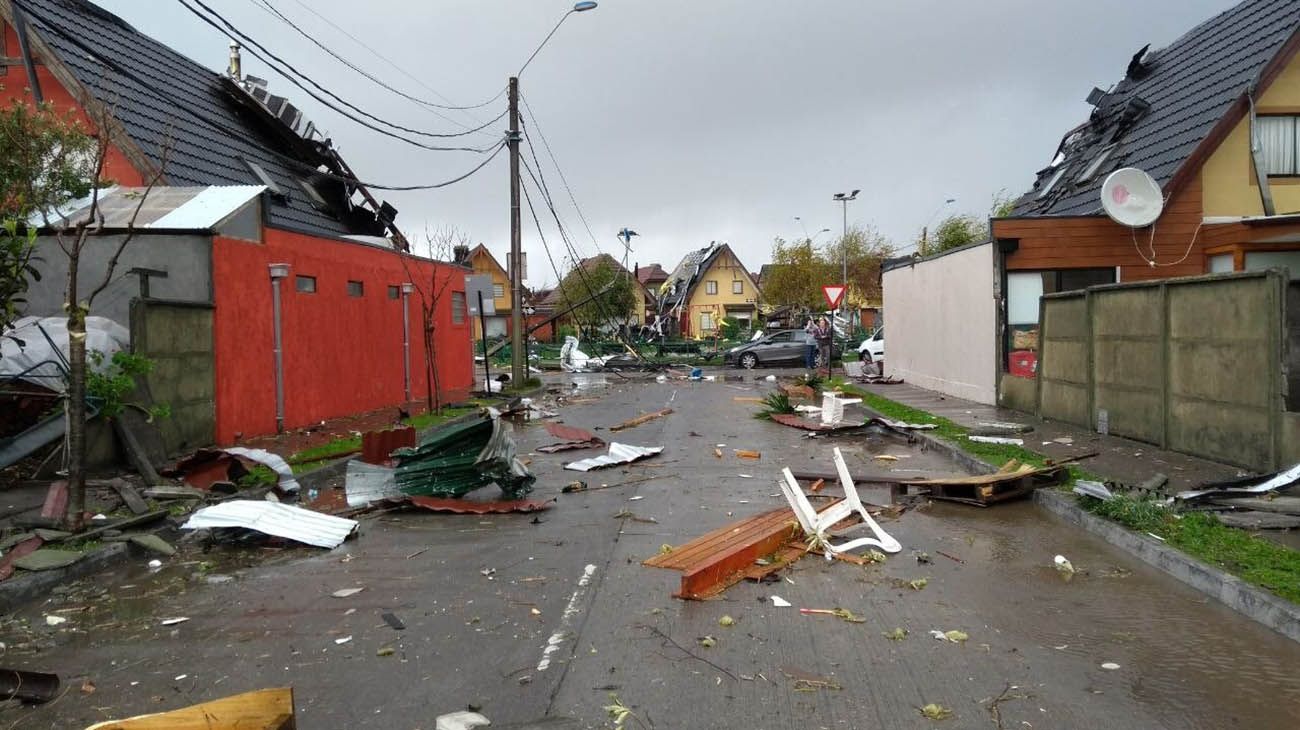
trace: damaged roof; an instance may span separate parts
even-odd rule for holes
[[[707,246],[687,253],[662,285],[660,301],[660,311],[670,310],[685,301],[691,289],[698,281],[701,274],[708,269],[709,264],[724,248],[728,248],[726,243],[713,241]]]
[[[305,160],[284,137],[289,128],[273,129],[272,123],[239,106],[233,81],[140,32],[121,19],[86,0],[11,0],[12,5],[24,12],[33,31],[48,44],[79,83],[111,110],[133,142],[158,165],[166,151],[165,180],[169,186],[254,185],[266,183],[248,163],[260,167],[280,191],[266,202],[267,222],[271,227],[338,239],[350,234],[382,235],[385,229],[365,209],[348,210],[318,199],[304,188],[320,160]],[[327,199],[343,198],[343,185],[318,185]],[[226,47],[212,47],[212,58],[225,58]]]
[[[1144,47],[1132,59],[1125,77],[1108,92],[1090,97],[1095,107],[1090,119],[1066,134],[1049,166],[1040,171],[1033,188],[1014,203],[1013,217],[1100,214],[1099,189],[1107,174],[1120,167],[1138,167],[1150,173],[1163,189],[1241,95],[1254,83],[1300,25],[1300,3],[1290,0],[1248,0],[1202,23],[1165,48],[1149,52]]]

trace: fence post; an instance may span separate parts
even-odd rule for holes
[[[1095,432],[1097,424],[1096,391],[1095,323],[1094,311],[1094,294],[1090,288],[1084,291],[1085,309],[1087,361],[1086,368],[1086,383],[1088,398],[1088,421],[1089,429]]]
[[[1160,371],[1162,383],[1161,388],[1161,425],[1159,446],[1163,449],[1170,449],[1171,397],[1171,350],[1172,346],[1171,335],[1171,307],[1168,284],[1162,282],[1159,286],[1160,309],[1161,313],[1159,334],[1161,345],[1161,356]]]

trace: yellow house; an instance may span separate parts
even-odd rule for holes
[[[488,275],[492,277],[495,314],[486,318],[487,334],[489,338],[507,336],[511,311],[511,299],[510,282],[508,273],[483,244],[479,244],[468,253],[468,262],[475,275]],[[474,324],[474,335],[477,340],[483,335],[477,321]]]
[[[721,322],[726,316],[739,320],[742,331],[751,328],[757,319],[760,290],[754,278],[726,243],[714,242],[708,246],[687,254],[662,286],[658,311],[666,333],[697,339],[716,336]]]

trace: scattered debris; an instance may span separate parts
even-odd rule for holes
[[[54,674],[5,668],[0,670],[0,697],[6,700],[15,699],[26,702],[37,703],[49,702],[59,696],[61,682],[58,676]]]
[[[334,640],[335,645],[340,645],[345,644],[351,641],[353,637],[350,635],[343,637]]]
[[[1075,574],[1075,568],[1067,558],[1062,555],[1056,555],[1054,558],[1054,565],[1057,571],[1067,580]]]
[[[58,626],[68,622],[68,619],[65,617],[48,614],[44,616],[45,622],[47,626]]]
[[[696,640],[701,647],[708,648],[716,647],[717,640],[713,637],[707,635]]]
[[[1111,670],[1117,670],[1121,668],[1121,665],[1113,662],[1105,662],[1100,665],[1102,669]]]
[[[781,597],[774,595],[770,597],[773,606],[778,607],[790,607],[793,605]]]
[[[280,730],[294,727],[294,705],[292,688],[285,687],[255,691],[206,702],[177,710],[97,723],[85,730],[157,730],[161,728],[209,728],[217,729],[246,728],[250,730]]]
[[[176,617],[164,619],[160,622],[162,626],[171,626],[187,622],[191,619],[188,617]]]
[[[925,564],[931,564],[932,560],[929,554],[925,552],[920,552],[918,551],[913,553],[918,563]]]
[[[1181,492],[1176,495],[1176,499],[1184,501],[1193,501],[1206,498],[1220,498],[1245,497],[1279,490],[1300,483],[1300,463],[1285,470],[1271,474],[1248,477],[1206,484],[1199,489]]]
[[[611,442],[607,454],[563,465],[565,469],[585,472],[591,470],[629,463],[656,455],[663,451],[665,447],[644,447]]]
[[[951,560],[960,564],[964,564],[965,561],[962,559],[940,550],[936,550],[936,553]]]
[[[734,625],[735,621],[730,615],[725,615],[720,618],[718,622],[720,626],[725,627],[730,627]]]
[[[492,723],[486,717],[479,713],[471,710],[467,710],[441,715],[435,719],[435,730],[472,730],[477,727],[488,726]]]
[[[162,538],[155,534],[136,534],[129,537],[129,541],[133,544],[150,551],[164,555],[169,556],[175,555],[176,551],[175,547]]]
[[[900,627],[896,627],[891,631],[882,633],[883,636],[888,639],[894,641],[902,641],[910,634],[907,630]]]
[[[740,449],[733,449],[733,453],[737,458],[748,459],[761,459],[761,455],[760,451]]]
[[[45,548],[40,548],[26,555],[19,557],[12,562],[12,566],[29,571],[39,571],[52,570],[66,567],[80,560],[83,556],[82,552],[66,550],[60,550]]]
[[[549,434],[562,440],[555,444],[539,447],[537,451],[545,453],[551,453],[568,450],[604,447],[605,442],[587,430],[550,421],[547,421],[544,425]]]
[[[944,720],[953,716],[953,711],[938,704],[931,703],[917,709],[921,715],[931,720]]]
[[[389,612],[384,612],[381,617],[392,629],[400,631],[405,630],[406,626],[402,620],[393,613]]]
[[[395,452],[399,463],[396,473],[397,486],[405,495],[459,497],[494,482],[509,499],[519,499],[531,491],[535,478],[517,457],[512,427],[492,408],[478,417],[461,423],[454,423],[429,433],[414,449],[400,449]]]
[[[907,584],[912,590],[919,591],[924,589],[928,584],[928,578],[923,577],[906,582]]]
[[[336,598],[346,598],[364,591],[364,587],[351,587],[334,591],[331,595]]]
[[[1095,498],[1104,501],[1108,501],[1114,498],[1114,494],[1101,482],[1086,480],[1077,480],[1074,485],[1073,492],[1079,494]]]
[[[354,520],[342,518],[284,504],[253,500],[232,500],[196,510],[181,529],[222,528],[244,528],[318,547],[333,548],[339,545],[356,530],[358,523]]]
[[[354,508],[366,507],[375,502],[405,497],[404,493],[398,488],[396,480],[396,469],[385,465],[377,465],[358,459],[352,459],[346,464],[345,491],[347,506]]]
[[[417,496],[413,496],[407,501],[414,506],[430,511],[463,514],[481,514],[533,513],[547,510],[553,505],[554,500],[539,501],[525,499],[484,501],[480,500]]]
[[[967,641],[969,637],[966,633],[959,630],[942,631],[940,630],[931,630],[930,633],[932,637],[938,640],[955,643],[961,643]]]
[[[841,685],[831,677],[818,675],[788,666],[782,666],[781,671],[785,676],[793,681],[793,691],[812,692],[825,689],[838,691],[843,689]]]
[[[610,427],[610,432],[615,432],[636,427],[652,420],[664,417],[673,413],[673,409],[669,408],[665,408],[658,411],[641,415]]]
[[[1011,437],[991,436],[967,435],[968,440],[981,443],[1011,445],[1015,445],[1019,446],[1024,444],[1023,439]]]
[[[856,615],[850,611],[842,608],[826,609],[817,609],[801,608],[799,613],[807,615],[830,615],[852,623],[865,623],[866,619]]]

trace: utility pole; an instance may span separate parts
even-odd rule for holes
[[[509,131],[511,223],[510,276],[512,294],[511,303],[511,342],[512,360],[511,381],[512,387],[519,388],[527,378],[527,357],[523,325],[521,212],[520,205],[520,167],[519,148],[520,142],[518,96],[518,77],[510,77],[508,87],[509,119]]]
[[[848,202],[855,200],[860,190],[856,189],[848,193],[836,193],[832,199],[842,203],[843,219],[843,225],[841,243],[842,265],[842,283],[845,287],[845,292],[840,304],[841,316],[844,320],[846,341],[849,334],[850,320],[847,307],[848,301],[849,284],[847,272],[847,206]]]

